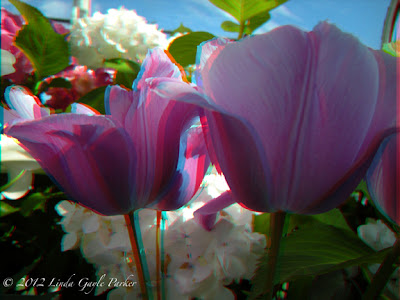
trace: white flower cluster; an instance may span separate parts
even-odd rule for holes
[[[203,299],[234,299],[234,294],[224,286],[241,279],[251,279],[255,270],[257,260],[263,253],[266,243],[265,235],[252,232],[251,225],[253,213],[242,208],[238,205],[234,205],[223,211],[215,227],[210,231],[206,231],[193,220],[193,211],[204,204],[208,200],[224,191],[227,187],[223,177],[215,174],[209,174],[205,180],[206,186],[194,202],[184,208],[174,212],[167,212],[167,228],[164,234],[164,247],[167,275],[165,282],[167,299],[189,299],[195,297]],[[66,234],[63,239],[62,246],[63,251],[79,247],[87,261],[95,265],[98,278],[105,274],[109,277],[117,278],[122,282],[131,274],[136,272],[126,224],[123,216],[106,217],[98,215],[79,205],[66,201],[61,201],[56,208],[59,214],[63,216],[61,223]],[[144,209],[139,212],[139,220],[151,281],[156,280],[156,211]],[[133,288],[121,287],[115,289],[109,293],[109,299],[128,299],[139,298],[140,289],[138,285]],[[96,289],[96,294],[100,294],[111,287],[105,286]]]
[[[109,9],[107,14],[102,14],[96,11],[93,16],[80,19],[73,25],[70,36],[70,43],[72,55],[77,58],[79,64],[89,66],[87,67],[94,69],[102,67],[104,59],[123,58],[135,61],[141,61],[145,56],[148,50],[155,47],[167,48],[167,40],[166,35],[157,29],[157,25],[153,24],[147,24],[145,18],[138,16],[134,10],[128,10],[121,6],[119,9]]]
[[[368,219],[366,224],[359,226],[357,230],[360,238],[368,245],[372,248],[377,251],[390,247],[395,243],[396,239],[394,232],[385,224],[380,220],[376,220]],[[400,278],[400,269],[399,267],[392,275],[388,283],[387,288],[395,295],[399,295],[398,293],[400,286],[399,282]],[[374,264],[369,266],[369,268],[372,273],[376,273],[379,268],[380,264]]]

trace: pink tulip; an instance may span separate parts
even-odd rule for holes
[[[194,105],[172,101],[168,102],[149,90],[146,85],[146,80],[151,77],[165,76],[182,80],[178,67],[171,63],[163,50],[152,50],[143,63],[140,77],[134,82],[134,91],[128,91],[118,86],[108,87],[105,99],[107,115],[83,115],[79,112],[87,113],[91,110],[81,105],[73,107],[75,114],[60,114],[48,116],[38,120],[14,124],[5,128],[5,133],[18,139],[28,152],[39,162],[41,166],[60,188],[73,200],[93,210],[106,215],[125,214],[133,210],[145,207],[163,210],[177,209],[188,202],[197,191],[209,164],[201,127],[193,126],[193,122],[198,118],[198,108]]]
[[[283,26],[265,34],[252,36],[236,42],[219,39],[215,39],[199,46],[199,62],[195,76],[197,87],[169,78],[156,78],[149,81],[150,86],[161,96],[183,102],[196,104],[203,107],[208,124],[204,128],[211,159],[224,174],[231,192],[221,196],[221,204],[217,199],[197,212],[202,216],[208,215],[234,202],[259,212],[272,212],[281,211],[304,214],[313,214],[326,212],[342,204],[364,176],[374,155],[383,139],[394,130],[396,122],[396,59],[380,51],[375,51],[364,46],[354,36],[342,32],[336,27],[324,22],[316,26],[313,31],[306,32],[291,26]]]

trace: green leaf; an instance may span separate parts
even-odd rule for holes
[[[351,230],[342,214],[339,209],[334,209],[325,213],[316,215],[302,215],[292,214],[288,215],[289,219],[289,222],[287,230],[289,233],[296,229],[299,229],[305,226],[319,226],[322,222],[322,224],[331,225],[337,228],[345,230]],[[268,234],[269,230],[270,214],[266,213],[254,217],[254,231],[259,233]]]
[[[25,3],[18,0],[9,0],[18,10],[25,19],[27,24],[23,26],[16,37],[15,42],[16,46],[21,49],[31,62],[39,79],[55,74],[66,68],[69,64],[69,53],[68,44],[63,35],[56,33],[47,18],[37,9]]]
[[[19,211],[19,208],[16,208],[12,206],[5,201],[0,201],[0,217],[4,217],[5,216],[16,212]]]
[[[221,24],[221,28],[226,31],[229,32],[240,32],[240,25],[231,21],[225,21]],[[244,33],[247,34],[251,34],[251,29],[245,26],[244,29]]]
[[[246,34],[252,34],[252,32],[263,24],[270,19],[270,14],[267,12],[263,12],[246,21],[245,23],[243,32]],[[224,21],[221,25],[222,29],[228,32],[240,32],[240,24],[235,23],[231,21]]]
[[[116,78],[115,82],[120,85],[122,85],[128,88],[132,88],[133,81],[135,80],[140,71],[141,66],[137,63],[126,59],[118,58],[114,58],[116,59],[109,59],[104,62],[104,66],[107,68],[112,68],[116,70],[117,71]]]
[[[179,64],[183,67],[185,67],[191,64],[195,64],[196,60],[197,46],[203,42],[209,40],[215,37],[211,33],[205,32],[192,32],[178,38],[172,41],[172,42],[169,46],[168,50],[175,60]]]
[[[232,16],[241,24],[242,24],[247,20],[263,12],[271,10],[286,1],[264,0],[208,0],[214,5],[228,13]]]
[[[253,31],[262,25],[266,22],[271,18],[271,16],[268,11],[267,12],[263,12],[254,16],[248,20],[247,21],[245,24],[245,31],[244,31],[246,34],[246,30],[250,32],[251,33],[253,33]]]
[[[47,199],[46,195],[43,194],[38,192],[30,195],[27,197],[18,201],[22,201],[22,205],[20,211],[21,214],[25,217],[26,217],[30,216],[33,212],[37,210],[42,210],[40,211],[45,212],[45,206]]]
[[[267,11],[273,9],[280,4],[275,4],[281,1],[276,1],[272,0],[268,1],[262,0],[208,0],[213,4],[224,11],[225,11],[237,20],[241,25],[245,21],[258,14],[264,11]]]
[[[295,231],[282,239],[281,247],[276,270],[275,284],[296,280],[300,278],[319,275],[349,267],[375,263],[381,263],[384,258],[390,250],[390,248],[377,252],[368,247],[356,234],[349,230],[345,230],[321,223],[318,225],[305,226]],[[268,271],[267,266],[267,250],[260,261],[260,264],[253,279],[253,287],[252,296],[255,297],[264,293],[264,288],[265,284],[263,279]]]
[[[171,36],[172,36],[177,33],[190,33],[193,31],[189,28],[184,26],[183,23],[180,23],[180,26],[171,32]]]
[[[104,99],[105,91],[107,87],[103,86],[95,89],[91,91],[79,99],[77,102],[85,104],[90,106],[95,109],[101,114],[105,114]]]

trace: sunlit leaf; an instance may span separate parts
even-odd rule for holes
[[[211,33],[205,32],[192,32],[177,38],[177,39],[173,40],[169,46],[168,50],[175,60],[179,64],[183,67],[185,67],[191,64],[195,64],[196,60],[197,46],[203,42],[209,40],[215,37]]]
[[[105,114],[104,99],[105,90],[108,87],[105,86],[94,89],[82,97],[76,102],[81,103],[88,105],[97,110],[100,114]]]
[[[140,66],[138,63],[125,59],[120,58],[116,58],[114,59],[109,59],[104,62],[104,66],[107,68],[111,68],[116,70],[117,72],[115,82],[117,84],[122,85],[128,88],[132,88],[132,84],[133,82],[136,78],[140,70]]]
[[[243,23],[253,17],[263,12],[271,10],[286,1],[264,0],[208,0],[214,5],[228,13],[236,19],[239,23]]]
[[[48,19],[37,9],[25,3],[18,0],[9,0],[18,10],[24,18],[27,24],[22,27],[15,40],[16,46],[21,49],[31,62],[39,79],[55,74],[66,68],[69,64],[69,53],[68,44],[64,36],[55,32]]]

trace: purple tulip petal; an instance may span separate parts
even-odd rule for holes
[[[194,83],[202,88],[201,71],[206,63],[209,59],[213,52],[215,57],[216,52],[221,51],[224,47],[224,46],[230,42],[231,41],[225,38],[215,38],[209,41],[205,42],[204,42],[197,46],[196,63],[196,69],[194,73],[193,80]]]
[[[233,198],[231,191],[227,191],[216,198],[211,200],[202,207],[193,213],[195,219],[206,231],[211,231],[215,224],[218,212],[231,205],[237,202]]]
[[[69,114],[46,117],[37,121],[25,122],[6,128],[5,133],[10,136],[17,138],[29,153],[38,161],[41,166],[67,195],[79,203],[100,213],[109,215],[118,214],[124,214],[139,207],[134,195],[135,163],[135,150],[126,132],[117,127],[111,120],[103,116],[92,116]]]
[[[182,79],[181,71],[178,66],[171,62],[171,60],[165,51],[159,48],[155,48],[148,51],[148,53],[142,65],[141,70],[137,78],[133,84],[133,90],[138,90],[144,87],[147,78],[158,77],[162,77]]]
[[[385,140],[380,147],[367,173],[366,178],[368,187],[371,197],[381,212],[398,225],[400,225],[400,195],[399,186],[400,154],[399,150],[400,142],[400,134],[397,133],[392,135],[385,139]]]
[[[191,200],[198,190],[210,163],[208,156],[203,134],[201,127],[194,127],[185,132],[181,138],[179,158],[174,176],[171,179],[168,183],[164,185],[163,190],[159,195],[155,195],[158,199],[150,207],[162,210],[174,210],[180,208]]]
[[[254,36],[228,45],[213,59],[207,62],[202,72],[204,92],[221,108],[243,120],[249,133],[248,137],[244,136],[224,139],[219,139],[237,130],[236,123],[224,122],[220,119],[212,120],[213,116],[208,112],[209,129],[217,156],[228,183],[240,203],[255,210],[264,211],[278,210],[307,213],[326,211],[336,206],[345,199],[338,196],[315,207],[313,203],[337,191],[345,174],[349,178],[373,153],[360,150],[369,134],[376,109],[379,89],[379,70],[373,53],[351,36],[326,23],[321,23],[309,34],[288,25],[278,28],[265,35]],[[227,160],[226,156],[244,149],[234,144],[244,144],[253,139],[255,158],[247,156],[247,166],[251,174],[241,172],[242,168],[236,168],[237,160]],[[252,191],[244,198],[246,186],[253,186]],[[259,165],[263,168],[264,177],[259,175]],[[355,187],[359,182],[351,181],[351,187]],[[260,203],[264,203],[264,209],[260,209]],[[235,154],[236,159],[240,158],[239,154]]]

